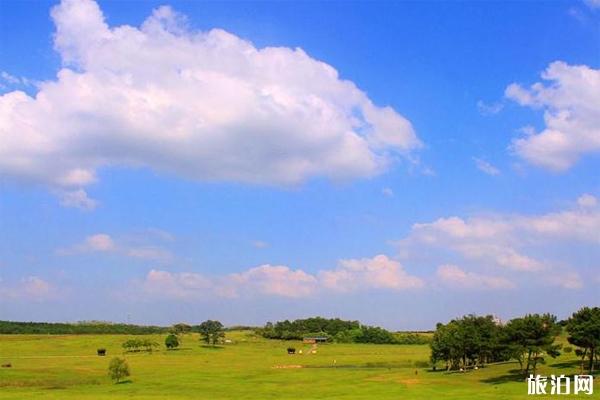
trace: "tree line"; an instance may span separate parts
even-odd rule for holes
[[[293,340],[301,340],[305,337],[313,336],[326,337],[328,341],[340,343],[362,343],[385,344],[424,344],[429,343],[428,338],[422,335],[411,333],[394,333],[379,327],[363,325],[358,321],[354,321],[342,320],[338,318],[330,319],[319,317],[311,317],[313,318],[299,319],[293,321],[285,320],[274,323],[268,322],[263,328],[258,330],[259,334],[268,339]]]
[[[0,321],[0,334],[129,334],[133,335],[156,334],[164,333],[168,332],[169,328],[156,326],[143,326],[137,325],[96,321],[88,321],[73,323],[62,323],[28,322]]]
[[[538,364],[545,363],[548,357],[555,358],[563,351],[572,351],[572,347],[562,349],[562,345],[555,341],[565,328],[569,344],[576,346],[575,354],[580,357],[582,369],[586,366],[591,373],[599,362],[600,334],[600,308],[585,307],[575,313],[567,320],[559,323],[553,314],[530,314],[510,320],[507,324],[498,323],[492,316],[482,316],[468,315],[445,324],[437,324],[431,344],[431,361],[434,368],[442,362],[447,370],[464,370],[481,367],[488,363],[515,360],[519,363],[521,372],[526,376],[536,373]]]

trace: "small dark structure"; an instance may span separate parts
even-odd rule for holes
[[[290,347],[288,348],[287,349],[287,353],[290,354],[295,354],[296,350],[295,348]]]
[[[100,356],[106,356],[106,349],[102,348],[98,349],[97,350],[97,355]]]
[[[10,363],[4,363],[6,364],[2,364],[1,367],[4,368],[11,368],[12,366],[12,364]]]
[[[304,337],[303,339],[303,343],[308,344],[326,343],[328,341],[328,337],[324,336],[314,336],[312,337]]]

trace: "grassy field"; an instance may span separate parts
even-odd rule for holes
[[[185,335],[180,349],[175,351],[156,351],[151,354],[139,353],[126,355],[132,374],[129,381],[114,385],[107,376],[107,366],[113,356],[122,356],[121,343],[131,337],[123,335],[0,335],[0,363],[11,363],[13,368],[0,368],[0,399],[261,399],[468,399],[528,399],[526,384],[509,372],[519,366],[515,363],[504,363],[465,373],[433,372],[424,367],[429,357],[429,348],[425,345],[384,345],[328,344],[319,346],[316,354],[307,354],[310,346],[297,342],[267,341],[248,332],[228,332],[233,343],[216,348],[202,347],[196,335]],[[579,372],[573,355],[566,355],[550,361],[539,369],[541,374],[573,374]],[[289,355],[285,351],[289,345],[304,350],[305,354]],[[107,348],[108,357],[98,357],[95,350],[101,347]],[[598,398],[599,387],[594,396],[560,396],[560,398]],[[148,336],[162,344],[165,336]]]

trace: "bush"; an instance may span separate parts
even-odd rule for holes
[[[123,378],[130,376],[130,372],[128,364],[126,360],[121,358],[116,357],[111,360],[109,364],[108,371],[109,376],[115,383],[119,383]]]
[[[179,341],[176,335],[175,334],[171,334],[167,336],[165,340],[165,345],[169,350],[177,348],[179,345]]]

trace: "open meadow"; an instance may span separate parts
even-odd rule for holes
[[[180,349],[166,352],[163,345],[165,335],[142,335],[161,344],[161,349],[150,353],[124,353],[120,344],[133,336],[125,335],[0,335],[0,360],[2,364],[11,363],[12,368],[0,368],[0,399],[281,399],[479,399],[521,399],[527,397],[527,385],[512,372],[519,366],[516,362],[501,363],[465,373],[440,371],[433,372],[428,366],[430,351],[427,345],[324,344],[318,346],[316,354],[310,354],[311,345],[295,341],[266,340],[247,331],[227,332],[228,344],[213,348],[201,345],[197,334],[184,335]],[[539,368],[541,375],[579,373],[575,355],[564,354]],[[115,356],[124,356],[130,365],[131,376],[122,383],[114,384],[107,375],[108,362]],[[291,345],[304,354],[287,355],[286,349]],[[96,356],[96,350],[103,347],[107,349],[107,357]],[[597,398],[597,391],[593,396],[577,395],[570,398]]]

